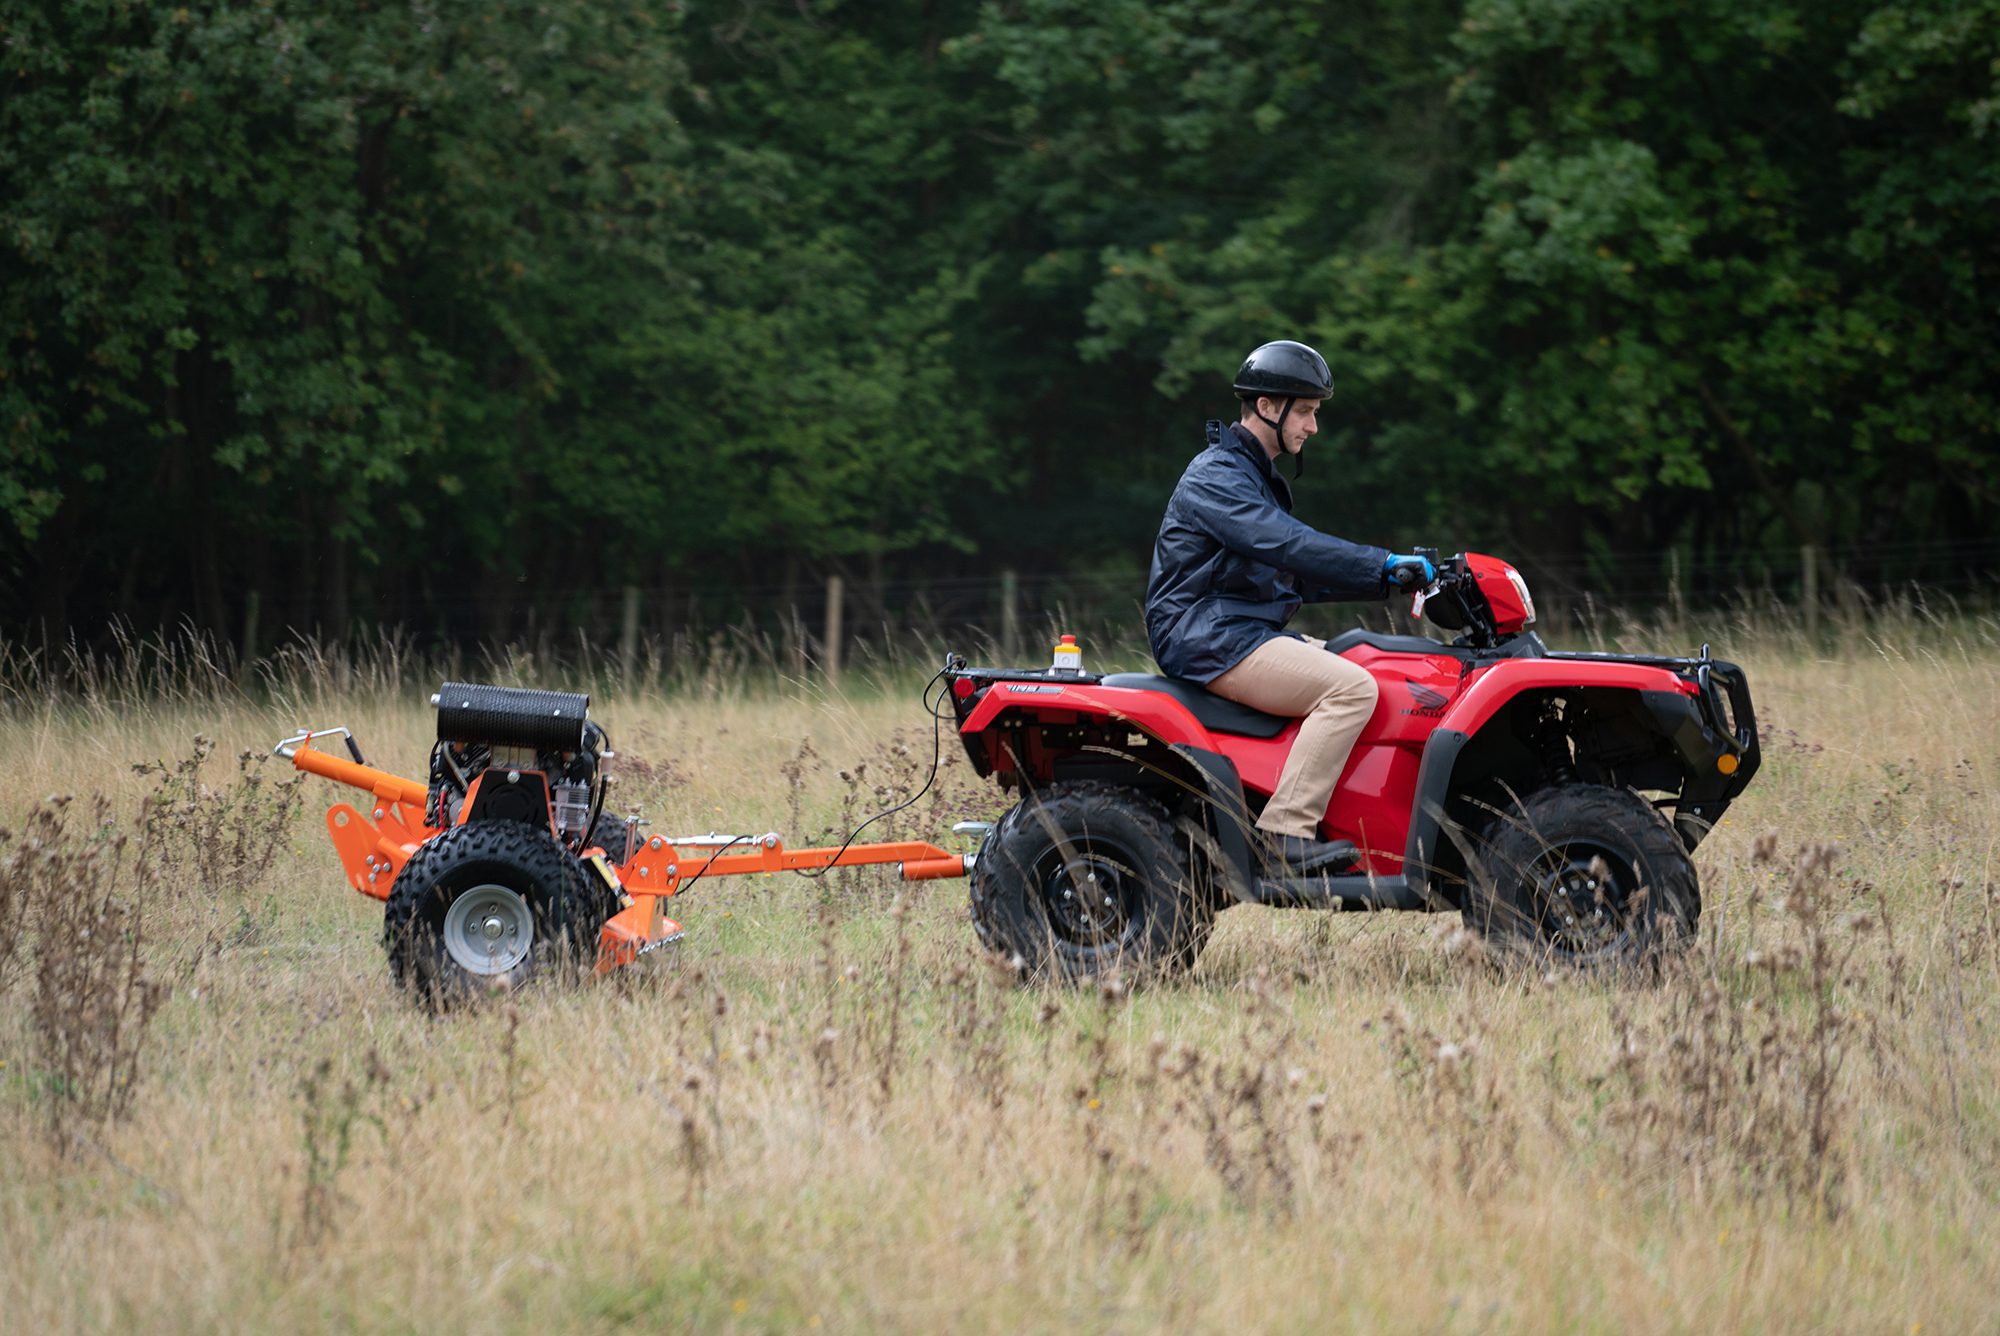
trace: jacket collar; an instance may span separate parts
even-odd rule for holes
[[[1275,470],[1275,462],[1266,453],[1260,442],[1239,423],[1231,423],[1223,430],[1219,444],[1233,448],[1248,458],[1286,511],[1290,513],[1293,503],[1292,489],[1288,481]]]
[[[1275,476],[1274,464],[1259,441],[1239,423],[1231,423],[1225,428],[1221,444],[1231,445],[1250,459],[1264,478],[1269,479]]]

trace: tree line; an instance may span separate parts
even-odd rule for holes
[[[1845,552],[1851,579],[1961,580],[1993,571],[2000,493],[2000,1],[1418,0],[1400,6],[1275,0],[534,0],[156,5],[0,2],[0,627],[22,637],[189,623],[235,638],[256,609],[269,629],[399,625],[462,642],[609,611],[632,585],[664,607],[726,610],[733,589],[814,589],[832,572],[860,591],[1018,570],[1142,578],[1161,504],[1249,346],[1286,335],[1320,346],[1338,383],[1299,485],[1301,516],[1357,540],[1502,551],[1621,596],[1620,573],[1670,552],[1721,589],[1812,547]]]

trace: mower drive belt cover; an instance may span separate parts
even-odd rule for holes
[[[439,741],[526,748],[542,751],[576,752],[583,750],[583,733],[589,704],[589,695],[445,681],[437,696],[437,734]]]

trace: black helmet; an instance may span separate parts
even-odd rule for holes
[[[1263,344],[1249,354],[1235,378],[1234,389],[1243,397],[1263,396],[1278,399],[1306,398],[1325,399],[1332,395],[1333,383],[1328,364],[1317,351],[1299,342],[1282,340]]]

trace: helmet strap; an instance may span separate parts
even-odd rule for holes
[[[1284,407],[1276,420],[1266,417],[1257,405],[1263,396],[1252,401],[1252,411],[1260,420],[1273,429],[1279,454],[1285,453],[1283,442],[1283,426],[1296,403],[1296,398],[1287,398],[1284,402]],[[1300,451],[1293,455],[1293,479],[1301,476],[1303,469],[1303,442]]]

